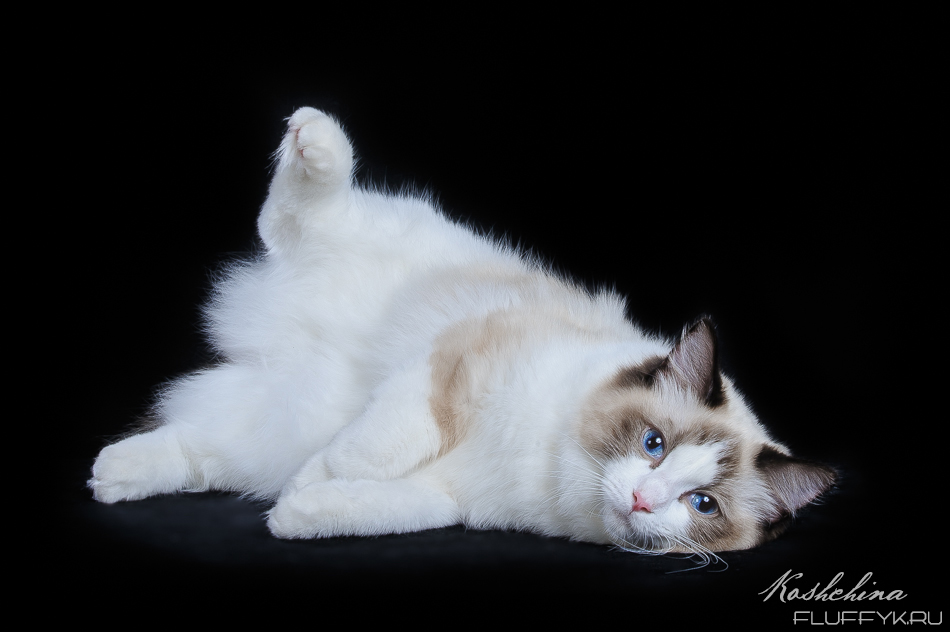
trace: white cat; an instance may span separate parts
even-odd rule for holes
[[[706,552],[749,548],[776,535],[790,516],[833,484],[834,470],[790,457],[787,448],[771,440],[717,364],[717,341],[710,319],[700,319],[674,344],[647,336],[625,319],[623,300],[609,293],[591,295],[516,252],[448,220],[423,199],[364,190],[352,186],[353,150],[338,123],[320,111],[304,107],[291,117],[268,196],[257,224],[267,252],[256,260],[233,265],[217,284],[207,310],[208,330],[221,364],[175,381],[160,392],[150,428],[101,450],[88,483],[97,500],[108,503],[182,491],[231,490],[276,501],[266,520],[271,533],[285,539],[408,532],[462,523],[475,528],[519,529],[645,551]]]

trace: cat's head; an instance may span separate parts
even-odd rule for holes
[[[751,548],[780,534],[796,511],[833,486],[836,476],[831,468],[792,457],[786,448],[770,439],[739,394],[719,371],[716,335],[711,321],[705,317],[686,331],[667,356],[650,358],[636,366],[625,367],[588,400],[582,417],[579,443],[599,464],[602,481],[600,514],[609,537],[616,543],[631,550],[689,552],[713,552]]]

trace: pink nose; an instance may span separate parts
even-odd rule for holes
[[[643,497],[642,492],[640,495],[635,491],[633,494],[633,503],[631,513],[638,511],[652,512],[652,507],[650,503]]]

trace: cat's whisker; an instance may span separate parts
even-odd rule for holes
[[[684,548],[690,551],[683,559],[688,560],[698,558],[700,563],[691,568],[668,571],[670,573],[675,573],[693,570],[698,570],[714,564],[723,564],[724,568],[712,572],[721,572],[727,570],[729,565],[719,556],[714,552],[692,539],[686,536],[671,536],[669,538]]]
[[[658,556],[666,553],[663,551],[657,551],[650,548],[646,548],[638,546],[626,540],[626,539],[617,537],[615,540],[615,545],[623,551],[631,552],[643,555]]]

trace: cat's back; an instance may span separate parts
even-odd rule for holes
[[[509,353],[532,346],[571,341],[575,343],[639,339],[642,335],[625,317],[625,306],[621,297],[609,292],[591,292],[553,273],[543,265],[503,246],[495,245],[492,254],[425,266],[402,287],[388,306],[378,340],[379,348],[402,354],[437,353],[447,348],[454,348],[470,357],[491,355],[488,351]]]

